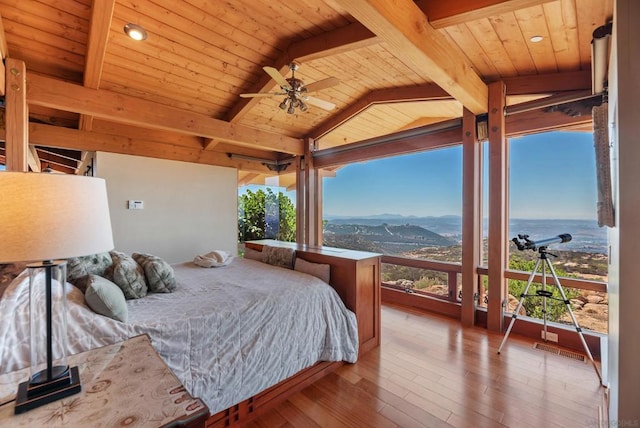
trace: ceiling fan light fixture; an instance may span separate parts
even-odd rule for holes
[[[283,101],[277,104],[280,109],[292,115],[293,115],[298,108],[302,113],[308,111],[309,105],[304,101],[309,101],[310,105],[321,108],[328,111],[336,107],[333,103],[312,97],[308,97],[307,94],[311,93],[334,86],[340,83],[337,78],[331,77],[320,80],[307,85],[301,80],[295,77],[295,72],[300,65],[293,61],[289,66],[291,73],[291,77],[286,78],[281,74],[280,70],[273,67],[267,66],[262,67],[265,72],[279,85],[281,90],[273,92],[268,92],[244,93],[239,96],[243,98],[279,96],[284,95],[285,97]]]
[[[136,24],[129,23],[124,26],[124,31],[128,36],[134,40],[139,41],[146,40],[148,36],[146,30],[142,27]]]

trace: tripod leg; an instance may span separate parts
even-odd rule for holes
[[[589,349],[581,329],[571,307],[570,302],[566,297],[566,296],[559,280],[549,260],[547,258],[547,262],[551,272],[554,279],[555,284],[559,291],[562,297],[564,303],[569,313],[573,323],[579,336],[586,353],[593,366],[595,370],[601,385],[603,385],[603,380],[601,374],[593,357]]]
[[[544,341],[547,342],[547,297],[543,293],[542,299],[543,307],[542,311],[543,315],[543,323]],[[546,255],[540,255],[544,261],[542,264],[542,288],[543,292],[546,291],[546,267],[549,261]]]
[[[542,259],[538,259],[532,272],[529,277],[525,288],[521,296],[519,303],[512,316],[512,318],[506,331],[505,335],[497,352],[499,355],[506,342],[517,317],[522,307],[527,294],[530,287],[532,283],[536,273]]]

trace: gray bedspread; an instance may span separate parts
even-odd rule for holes
[[[190,263],[174,265],[179,286],[174,293],[149,295],[141,299],[128,301],[129,321],[125,324],[93,313],[84,303],[82,293],[68,284],[70,349],[74,353],[116,342],[141,333],[149,333],[155,348],[192,395],[203,399],[212,413],[227,408],[320,361],[339,361],[356,362],[358,341],[355,315],[345,307],[334,289],[315,277],[251,260],[238,259],[224,268],[202,268]],[[28,277],[13,284],[0,302],[0,364],[5,372],[28,366],[28,348],[24,344],[27,333]]]

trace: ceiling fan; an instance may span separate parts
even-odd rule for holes
[[[263,67],[264,71],[279,85],[282,91],[276,92],[250,93],[239,94],[242,98],[261,97],[286,96],[279,105],[282,110],[286,110],[288,114],[294,114],[297,107],[303,112],[308,110],[308,104],[327,110],[331,110],[336,107],[333,103],[307,95],[307,94],[334,86],[340,83],[337,78],[331,77],[305,85],[303,81],[295,77],[295,72],[300,66],[297,62],[292,62],[289,66],[291,73],[291,78],[284,78],[276,68],[267,66]]]

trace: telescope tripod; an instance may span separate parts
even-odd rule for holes
[[[549,258],[549,256],[557,257],[555,255],[547,252],[545,247],[538,248],[539,256],[534,268],[530,275],[518,305],[513,314],[509,325],[497,353],[499,354],[506,342],[526,298],[534,296],[542,298],[543,310],[543,324],[544,340],[547,341],[547,299],[559,300],[565,304],[588,357],[592,364],[595,370],[601,385],[602,385],[602,377],[598,368],[589,349],[581,329],[573,312],[569,301],[566,296]],[[553,292],[546,289],[546,274],[547,266],[553,278],[555,286],[558,290],[562,298],[553,297]],[[535,294],[527,294],[530,287],[540,266],[541,266],[542,282],[542,288],[537,290]]]

